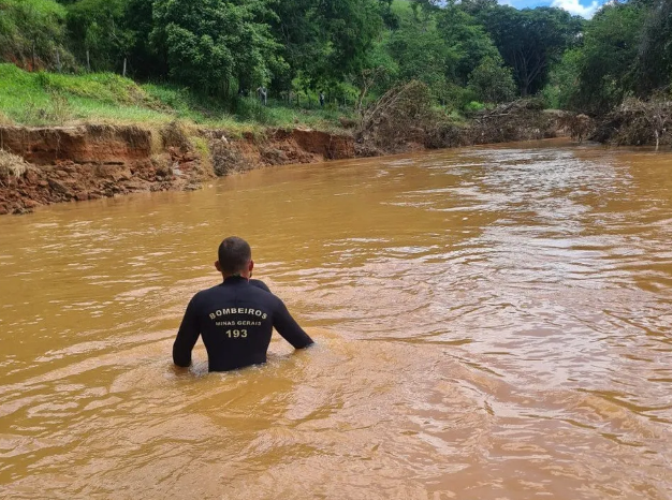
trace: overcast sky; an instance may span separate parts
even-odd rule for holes
[[[606,0],[499,0],[501,4],[511,5],[517,8],[521,8],[541,6],[552,6],[562,8],[575,15],[580,15],[587,18],[592,17],[595,12]]]

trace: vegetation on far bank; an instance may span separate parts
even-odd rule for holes
[[[221,128],[236,132],[253,131],[268,127],[291,128],[299,126],[328,131],[338,130],[341,126],[340,118],[349,116],[349,111],[331,106],[322,109],[315,103],[306,102],[301,105],[282,103],[271,99],[267,106],[262,106],[255,98],[239,97],[235,111],[215,98],[195,94],[188,89],[169,84],[137,84],[133,80],[111,73],[97,73],[74,75],[43,72],[29,73],[11,64],[0,64],[0,124],[12,124],[32,126],[61,125],[84,122],[94,122],[118,124],[144,124],[148,126],[155,126],[178,120],[209,128]]]
[[[537,97],[547,107],[602,117],[631,100],[669,102],[672,83],[672,0],[627,0],[607,3],[598,9],[592,19],[584,19],[552,6],[520,10],[487,0],[0,0],[0,60],[9,63],[0,65],[0,121],[32,125],[94,121],[160,123],[180,119],[205,126],[247,130],[258,128],[304,126],[327,130],[340,127],[343,118],[364,117],[366,110],[390,91],[417,81],[427,86],[432,107],[442,116],[454,121],[484,109],[521,98]],[[257,92],[267,88],[270,105],[262,106]],[[654,117],[657,129],[668,130],[668,114],[663,119]],[[317,103],[321,92],[326,96],[324,109]]]

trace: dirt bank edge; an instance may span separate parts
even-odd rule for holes
[[[268,130],[261,135],[247,134],[236,137],[224,130],[187,129],[176,121],[157,130],[134,126],[88,125],[36,128],[0,126],[0,215],[27,213],[40,206],[61,202],[82,201],[139,192],[199,189],[205,180],[265,166],[299,163],[313,163],[355,157],[354,139],[348,134],[334,134],[310,130]]]
[[[413,123],[397,126],[379,118],[373,125],[352,132],[332,133],[302,129],[286,130],[270,129],[258,134],[247,133],[237,136],[226,130],[201,129],[178,122],[169,123],[158,129],[129,126],[86,124],[77,126],[36,128],[0,126],[0,215],[29,213],[36,207],[62,202],[83,201],[138,192],[199,189],[206,180],[267,166],[317,162],[396,153],[413,150],[446,148],[555,137],[574,133],[576,118],[562,113],[549,113],[527,102],[510,104],[480,115],[463,125],[449,124],[433,127]]]

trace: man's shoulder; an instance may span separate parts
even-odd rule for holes
[[[192,303],[198,303],[208,299],[208,298],[213,296],[217,294],[218,286],[214,286],[206,289],[201,290],[194,294],[191,300]]]
[[[251,285],[268,293],[272,293],[270,289],[263,281],[255,279],[250,279],[249,281],[250,285]]]

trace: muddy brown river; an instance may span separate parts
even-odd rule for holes
[[[380,500],[672,499],[672,154],[640,150],[612,150],[554,142],[456,150],[380,159],[266,169],[214,182],[200,192],[143,195],[45,208],[30,216],[0,218],[0,497],[4,499],[289,499]],[[197,344],[194,368],[185,374],[173,370],[169,351],[184,308],[193,293],[220,281],[212,266],[220,239],[233,233],[248,238],[253,246],[256,270],[320,345],[299,354],[278,338],[273,341],[268,365],[226,374],[208,374],[204,346]]]

